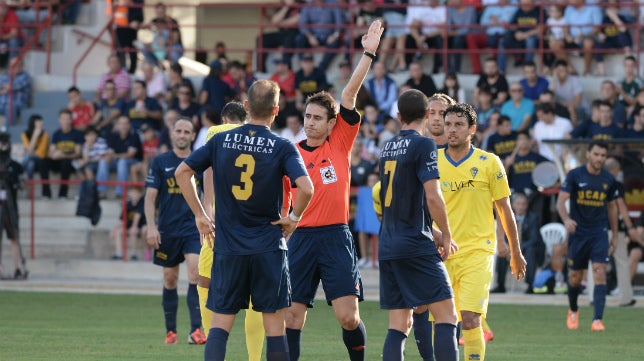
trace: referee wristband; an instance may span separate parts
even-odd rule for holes
[[[289,219],[295,222],[299,222],[300,221],[302,216],[296,216],[292,211],[289,215]]]
[[[376,54],[369,52],[365,50],[364,49],[363,54],[366,56],[372,59],[373,60],[377,59],[376,58]]]

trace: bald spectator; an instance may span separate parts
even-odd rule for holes
[[[531,99],[526,99],[523,94],[523,88],[520,83],[516,82],[511,84],[510,89],[510,99],[503,104],[500,109],[502,115],[506,115],[511,119],[512,125],[512,129],[519,131],[524,130],[530,127],[532,118],[534,113],[534,103]]]

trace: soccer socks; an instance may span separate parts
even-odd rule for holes
[[[204,330],[205,337],[208,337],[210,330],[213,314],[206,306],[208,295],[209,289],[197,285],[197,290],[199,298],[199,303],[201,319]]]
[[[351,361],[364,361],[365,359],[366,330],[362,321],[361,320],[357,328],[353,330],[342,329],[343,339],[345,345],[348,351],[349,356]]]
[[[434,352],[432,342],[432,325],[429,319],[429,312],[428,310],[420,314],[413,313],[413,327],[416,344],[421,357],[425,361],[434,361]]]
[[[606,301],[607,285],[595,285],[594,288],[593,301],[594,299],[594,316],[593,320],[602,320]]]
[[[467,361],[483,361],[485,357],[485,345],[482,327],[479,326],[473,329],[468,330],[464,329],[462,331],[465,343],[464,350],[464,360]]]
[[[578,312],[578,297],[581,292],[581,287],[579,286],[574,287],[570,286],[569,285],[568,294],[570,310],[574,312]]]
[[[405,341],[407,337],[405,334],[397,330],[389,329],[384,343],[382,359],[388,361],[400,361],[404,358],[403,354]]]
[[[264,330],[262,313],[254,311],[250,308],[252,305],[245,312],[245,329],[246,345],[249,361],[260,361],[262,353],[265,332]]]
[[[223,329],[219,328],[212,328],[209,333],[205,347],[204,354],[204,361],[224,361],[226,353],[226,347],[229,333]]]
[[[288,344],[290,361],[295,361],[299,360],[300,355],[301,339],[301,330],[296,329],[286,328],[286,333]]]
[[[434,337],[436,361],[459,361],[459,353],[456,336],[456,326],[448,323],[437,323],[434,325],[435,329]]]
[[[164,288],[162,295],[162,306],[164,311],[165,319],[166,331],[172,331],[176,333],[176,324],[178,304],[178,296],[177,289],[168,289]]]
[[[267,345],[267,351],[266,355],[267,357],[267,361],[289,361],[289,355],[286,335],[280,336],[270,336],[266,337]],[[258,361],[260,358],[257,358]]]
[[[196,284],[189,284],[187,294],[187,304],[189,311],[191,326],[191,332],[197,329],[200,329],[202,325],[200,309],[200,302]]]

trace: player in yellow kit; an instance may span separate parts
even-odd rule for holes
[[[203,327],[207,338],[210,330],[213,314],[206,306],[207,301],[213,262],[213,249],[209,247],[208,242],[202,242],[202,247],[199,256],[199,279],[197,289],[199,296],[199,300]],[[249,361],[260,361],[261,358],[265,334],[263,324],[262,313],[254,311],[251,304],[246,311],[245,320],[245,325],[246,343]],[[206,142],[212,138],[215,134],[233,129],[243,124],[246,119],[246,112],[242,104],[237,102],[229,102],[222,110],[221,116],[223,124],[216,125],[209,128],[206,137]],[[208,211],[212,210],[212,214],[209,214],[210,218],[214,220],[214,196],[212,168],[209,168],[204,174],[204,208]]]
[[[477,120],[475,111],[468,104],[456,104],[446,109],[445,116],[445,131],[448,139],[447,148],[438,150],[438,164],[441,174],[440,185],[447,207],[449,221],[453,232],[453,238],[459,245],[459,250],[448,259],[445,263],[453,285],[457,310],[461,313],[463,333],[465,343],[464,360],[485,360],[485,345],[482,326],[487,310],[496,243],[495,224],[493,211],[496,209],[509,242],[511,253],[511,270],[518,280],[525,277],[526,263],[520,249],[516,224],[509,200],[510,192],[504,168],[497,156],[472,146],[471,139],[476,130]]]

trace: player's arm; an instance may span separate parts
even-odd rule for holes
[[[567,209],[566,208],[566,203],[570,198],[570,193],[565,191],[560,191],[557,199],[557,203],[556,207],[560,217],[565,226],[568,233],[574,233],[578,224],[571,218]]]
[[[214,199],[214,190],[213,171],[211,166],[203,173],[203,206],[207,214],[211,220],[214,219],[214,207],[213,203]]]
[[[441,233],[441,246],[439,250],[443,259],[447,259],[451,253],[452,254],[458,250],[458,246],[452,239],[445,203],[440,188],[438,179],[434,178],[423,183],[427,205],[433,220],[438,227]]]
[[[298,223],[309,203],[313,195],[314,188],[310,177],[307,175],[298,177],[295,181],[296,187],[298,188],[293,203],[293,208],[290,214],[286,217],[284,217],[277,221],[271,223],[274,225],[279,225],[281,228],[285,238],[288,238],[296,228]]]
[[[611,231],[611,238],[610,242],[609,255],[611,255],[616,249],[618,240],[619,228],[618,226],[619,222],[619,213],[618,209],[617,200],[615,199],[607,203],[608,209],[608,215],[609,223]]]
[[[618,214],[622,219],[627,230],[629,238],[633,239],[637,239],[638,235],[635,226],[634,226],[629,214],[628,208],[625,201],[623,197],[618,197],[620,198],[616,198],[616,203],[618,210]]]
[[[183,161],[177,168],[175,172],[175,178],[184,198],[195,216],[196,225],[199,230],[202,239],[207,241],[210,246],[213,247],[214,235],[214,226],[212,221],[208,216],[202,204],[199,199],[194,181],[194,177],[195,171]]]
[[[527,264],[525,259],[522,254],[520,246],[517,227],[514,215],[510,203],[509,197],[504,197],[494,201],[495,207],[509,243],[511,259],[510,260],[511,269],[517,280],[525,278],[526,266]]]
[[[147,229],[146,240],[147,244],[155,249],[158,249],[160,243],[160,235],[157,227],[155,213],[156,215],[156,202],[158,191],[156,188],[148,187],[146,189],[144,200],[144,212],[146,219]]]
[[[345,108],[351,110],[355,109],[357,95],[359,90],[363,83],[370,68],[373,58],[363,54],[351,77],[342,92],[341,99],[341,105]],[[384,29],[380,20],[375,20],[370,26],[366,34],[362,38],[361,42],[365,51],[375,55]]]

